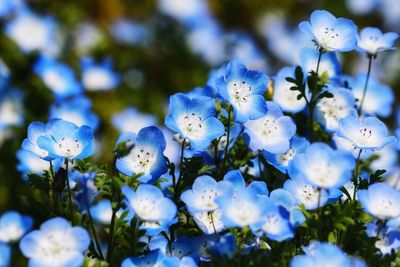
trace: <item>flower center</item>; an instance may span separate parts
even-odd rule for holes
[[[248,103],[248,98],[252,93],[252,87],[244,81],[231,81],[227,86],[230,97],[232,104],[236,106],[236,107],[240,107]]]
[[[202,117],[193,112],[185,114],[178,119],[178,122],[182,131],[184,135],[192,139],[199,139],[204,135],[205,131],[204,127],[203,122],[204,121]]]
[[[65,137],[61,139],[61,140],[57,145],[57,152],[60,154],[68,157],[69,156],[75,156],[81,153],[83,148],[82,145],[79,140],[74,140],[70,138],[66,137]]]
[[[156,161],[156,154],[154,150],[148,148],[136,146],[132,149],[131,154],[131,158],[133,159],[134,163],[134,167],[135,173],[138,173],[149,174],[152,167]]]
[[[282,165],[287,166],[289,161],[292,160],[295,155],[295,152],[293,148],[291,147],[290,146],[289,150],[284,153],[280,154],[279,159],[279,161]]]

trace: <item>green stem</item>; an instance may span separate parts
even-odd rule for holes
[[[309,119],[310,137],[310,141],[312,142],[314,139],[314,109],[316,104],[314,100],[318,92],[316,92],[316,89],[318,81],[317,82],[317,83],[312,86],[314,87],[309,89],[311,89],[311,98],[308,104],[309,110]],[[317,78],[318,77],[321,59],[324,52],[321,48],[318,50],[319,52],[317,64],[316,71]]]
[[[360,104],[358,111],[359,115],[362,115],[362,110],[363,106],[367,91],[368,85],[369,80],[372,66],[373,56],[369,55],[368,56],[369,60],[368,65],[368,70],[365,82],[362,96]]]
[[[108,243],[108,247],[106,259],[111,265],[112,254],[113,252],[114,242],[114,234],[117,209],[113,207],[112,210],[112,215],[110,225]],[[114,177],[116,173],[116,165],[117,157],[115,154],[113,162],[112,176],[111,178],[112,180],[112,185],[114,189]],[[114,190],[115,195],[118,200],[118,190]]]
[[[75,224],[73,209],[72,198],[71,190],[70,186],[69,177],[69,160],[67,159],[65,159],[66,171],[67,184],[68,198],[69,210],[72,223],[73,224]]]
[[[222,168],[223,170],[225,167],[226,162],[228,155],[229,147],[230,131],[231,117],[232,109],[233,109],[232,105],[230,105],[228,111],[228,117],[227,134],[227,138],[226,143],[224,156]]]
[[[57,215],[58,215],[58,197],[56,187],[56,185],[54,171],[53,165],[51,160],[50,163],[50,173],[52,180],[52,196],[54,208],[54,214]]]
[[[319,70],[321,59],[322,58],[323,50],[319,49],[319,54],[317,64],[316,72],[317,76],[319,74]]]
[[[87,212],[89,220],[90,226],[95,243],[95,246],[98,252],[98,253],[102,260],[104,260],[104,258],[99,241],[98,240],[97,233],[95,229],[93,219],[91,214],[89,205],[88,204],[87,211]]]
[[[356,164],[354,171],[353,177],[354,189],[353,196],[353,200],[355,200],[356,196],[357,187],[358,183],[359,169],[360,161],[362,150],[363,149],[360,149],[357,157]]]

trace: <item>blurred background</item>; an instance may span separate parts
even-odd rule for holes
[[[31,214],[30,196],[32,192],[25,181],[27,171],[40,172],[45,163],[19,150],[22,140],[26,137],[28,124],[35,120],[46,122],[52,117],[62,117],[80,124],[89,124],[96,131],[96,154],[92,159],[102,164],[111,163],[114,143],[120,132],[129,130],[136,131],[145,126],[158,123],[162,125],[170,95],[206,85],[212,70],[233,59],[240,60],[250,68],[263,71],[273,78],[281,67],[299,65],[299,50],[304,47],[312,47],[312,43],[296,28],[299,22],[308,19],[314,9],[326,9],[338,17],[353,19],[360,29],[367,26],[378,27],[385,31],[400,31],[400,5],[398,0],[338,0],[334,1],[288,0],[80,0],[57,1],[51,0],[0,0],[0,213],[12,209]],[[373,67],[372,76],[391,88],[390,92],[398,97],[390,102],[390,115],[382,117],[393,129],[399,125],[400,111],[395,112],[399,102],[400,68],[400,53],[398,50],[378,57]],[[343,74],[356,75],[366,71],[367,63],[365,56],[354,51],[339,55]],[[396,164],[396,151],[390,162]],[[174,154],[173,146],[168,153]]]

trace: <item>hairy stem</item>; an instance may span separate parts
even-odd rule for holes
[[[362,96],[360,104],[358,111],[359,115],[362,115],[364,101],[366,96],[368,85],[369,80],[372,66],[373,57],[369,55],[368,58],[369,58],[368,65],[368,69],[366,78],[365,82]]]

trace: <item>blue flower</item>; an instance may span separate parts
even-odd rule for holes
[[[264,116],[267,111],[267,107],[263,96],[266,90],[268,83],[268,77],[263,73],[259,71],[249,70],[242,64],[236,61],[232,61],[227,65],[225,75],[217,80],[216,84],[219,95],[227,102],[232,105],[234,113],[235,120],[240,123],[243,123],[249,120],[254,120]]]
[[[286,240],[290,239],[294,237],[294,233],[293,228],[289,221],[290,214],[284,207],[276,205],[273,200],[269,199],[265,199],[262,204],[266,210],[258,224],[254,225],[252,229],[257,232],[261,231],[265,233],[269,239],[280,242]]]
[[[46,127],[46,134],[38,137],[37,142],[39,148],[48,152],[49,157],[54,158],[83,159],[92,155],[94,148],[94,138],[92,129],[86,125],[79,127],[72,123],[67,121],[57,119],[53,119]]]
[[[169,226],[177,222],[177,207],[172,201],[172,200],[164,196],[160,189],[152,185],[146,184],[140,184],[135,192],[127,186],[123,186],[121,189],[126,199],[126,203],[130,210],[134,212],[141,221],[139,228],[146,231],[146,235],[155,236],[161,232],[167,230]]]
[[[382,219],[391,219],[400,215],[400,192],[396,190],[389,185],[385,183],[377,183],[369,186],[367,190],[359,190],[357,193],[357,197],[363,208],[366,212],[377,218]]]
[[[336,51],[347,52],[352,50],[356,47],[357,43],[357,27],[353,21],[343,18],[337,18],[327,11],[323,10],[317,10],[312,13],[310,18],[310,22],[304,21],[299,24],[299,29],[310,36],[316,43],[320,47],[327,51]]]
[[[29,266],[34,266],[51,267],[55,266],[60,267],[76,267],[81,266],[84,260],[84,252],[88,249],[90,242],[90,238],[86,230],[80,226],[73,227],[63,218],[57,217],[44,222],[41,226],[39,230],[32,231],[22,239],[19,245],[21,251],[25,257],[29,258]]]
[[[94,183],[94,180],[96,176],[96,172],[91,172],[83,173],[79,171],[75,170],[69,174],[70,188],[74,190],[73,193],[79,209],[83,213],[85,213],[95,199],[99,193]]]
[[[280,69],[275,79],[274,80],[274,84],[273,101],[277,103],[281,107],[282,111],[286,112],[297,113],[303,110],[306,106],[306,102],[304,98],[298,99],[297,98],[300,92],[289,89],[294,85],[286,80],[287,76],[288,77],[294,78],[295,68],[293,67],[285,67]]]
[[[340,187],[351,179],[353,170],[355,166],[355,159],[349,152],[341,150],[334,150],[328,144],[316,142],[310,145],[304,153],[297,154],[293,160],[289,164],[288,172],[291,178],[294,179],[299,175],[303,178],[305,182],[310,184],[319,188],[331,189]]]
[[[11,246],[8,245],[0,242],[0,266],[7,267],[9,267],[10,266],[12,253]]]
[[[357,39],[357,50],[364,52],[370,55],[375,55],[381,52],[392,50],[396,50],[395,43],[399,36],[397,33],[393,32],[383,33],[380,29],[372,27],[367,27],[362,29]]]
[[[35,174],[41,176],[45,173],[44,172],[49,170],[50,166],[49,161],[45,160],[33,153],[23,149],[17,151],[16,155],[19,162],[17,166],[17,170],[23,175],[23,179],[26,180],[28,179],[28,174]],[[54,172],[57,172],[62,163],[62,159],[54,159],[52,162]]]
[[[393,136],[388,136],[388,133],[386,125],[376,117],[357,118],[357,117],[350,116],[343,119],[339,121],[339,129],[338,136],[346,139],[350,141],[353,145],[359,149],[364,150],[379,150],[392,143],[396,143],[396,138]]]
[[[277,104],[271,101],[267,101],[268,112],[262,117],[255,120],[247,121],[245,124],[245,134],[247,134],[249,138],[249,146],[253,151],[264,150],[271,153],[284,153],[289,149],[290,143],[290,139],[295,135],[296,129],[296,125],[290,117],[284,116],[281,110]]]
[[[173,131],[178,133],[183,140],[189,141],[191,147],[195,150],[202,150],[208,147],[213,140],[223,135],[225,131],[223,124],[218,119],[214,117],[216,113],[215,103],[212,98],[199,96],[194,98],[190,98],[183,94],[179,93],[170,97],[169,109],[169,113],[165,119],[165,125]]]
[[[42,56],[37,61],[34,66],[34,70],[36,74],[40,76],[45,85],[52,91],[56,97],[64,98],[80,94],[82,92],[82,88],[77,80],[73,71],[68,65],[61,63],[50,57]]]
[[[107,225],[110,224],[112,215],[112,207],[111,202],[107,199],[103,199],[94,205],[90,207],[90,211],[93,218],[96,222]]]
[[[95,63],[92,58],[85,57],[81,59],[82,78],[82,82],[85,88],[90,91],[106,91],[114,89],[120,83],[120,79],[119,75],[112,70],[111,59],[104,60],[100,65]]]
[[[388,86],[381,83],[377,80],[372,77],[369,77],[368,89],[366,93],[363,105],[363,110],[366,113],[373,114],[382,117],[387,117],[391,114],[392,110],[392,106],[394,102],[395,98],[392,89]],[[356,104],[358,108],[363,95],[366,77],[364,73],[353,78],[346,79],[356,99]]]
[[[116,164],[116,168],[122,173],[128,176],[137,175],[141,175],[137,178],[142,182],[154,182],[163,174],[167,171],[167,165],[163,153],[166,147],[166,142],[163,133],[157,127],[151,126],[141,129],[136,137],[137,138],[132,137],[129,154],[121,158],[118,158]]]
[[[145,46],[150,41],[151,35],[146,25],[137,23],[137,22],[126,19],[119,19],[114,21],[110,27],[110,31],[113,38],[118,42],[123,44]]]
[[[51,120],[51,121],[47,123],[47,125],[43,123],[35,121],[29,124],[27,132],[27,138],[24,139],[21,146],[24,150],[28,151],[46,160],[51,160],[55,158],[51,156],[50,157],[49,151],[46,150],[39,147],[38,142],[39,137],[44,136],[48,133],[51,128],[52,124],[56,122],[58,120]]]
[[[113,115],[112,118],[112,123],[114,127],[121,133],[129,132],[138,133],[142,128],[155,125],[157,124],[157,119],[154,115],[140,113],[136,108],[132,107],[128,107],[122,111]]]
[[[222,213],[216,202],[216,198],[222,195],[226,186],[226,182],[216,182],[212,177],[204,175],[197,178],[194,182],[191,189],[184,191],[181,195],[181,200],[185,203],[188,210],[196,223],[203,232],[207,234],[213,234],[224,229],[224,225],[221,220]]]
[[[54,56],[58,54],[60,49],[58,34],[59,30],[55,20],[51,17],[47,16],[43,17],[32,13],[26,9],[20,12],[10,21],[6,24],[5,31],[6,35],[15,42],[24,53],[29,53],[37,50],[45,54]]]
[[[3,214],[0,218],[0,242],[9,243],[18,241],[31,229],[33,222],[31,217],[19,214],[18,212],[12,211],[8,211]]]
[[[8,128],[9,127],[22,126],[24,119],[24,114],[23,97],[22,93],[18,90],[12,88],[8,90],[5,90],[3,93],[0,89],[0,129]]]
[[[231,259],[234,257],[237,247],[237,245],[235,237],[232,233],[227,233],[216,240],[212,240],[210,243],[210,249],[214,255],[215,255],[219,257],[227,257]]]
[[[227,187],[224,194],[216,199],[216,203],[222,212],[222,222],[228,227],[239,227],[254,226],[260,222],[265,214],[268,208],[265,204],[267,197],[263,194],[259,194],[255,187],[249,187],[238,187],[234,188],[230,187]]]
[[[321,207],[325,205],[328,200],[328,194],[327,190],[321,188],[320,193],[317,187],[305,182],[301,176],[296,177],[288,180],[284,182],[283,188],[289,192],[295,199],[297,204],[302,204],[308,210],[314,209],[318,207],[318,205]]]
[[[305,217],[301,211],[296,200],[292,194],[292,192],[286,190],[281,188],[278,188],[271,192],[270,196],[269,196],[272,201],[278,206],[284,207],[289,214],[289,221],[291,226],[296,227],[301,225],[305,222],[306,218]]]
[[[299,255],[292,258],[290,265],[292,267],[307,267],[324,266],[328,263],[332,266],[350,267],[359,266],[367,266],[360,260],[351,258],[343,252],[340,248],[333,244],[327,243],[323,243],[315,242],[310,244],[306,251],[307,255]]]
[[[323,126],[326,131],[330,133],[335,132],[339,130],[339,123],[340,119],[346,118],[348,116],[357,116],[357,112],[355,109],[355,99],[352,93],[349,89],[338,87],[333,86],[329,84],[327,86],[321,93],[326,92],[332,93],[333,97],[329,98],[323,98],[319,100],[316,106],[314,116],[316,121]]]
[[[365,224],[366,228],[366,233],[369,237],[373,237],[377,238],[375,243],[375,247],[379,249],[382,255],[391,254],[393,249],[396,253],[400,247],[400,233],[398,230],[398,220],[397,218],[389,220],[384,227],[378,225],[376,219],[369,223]]]
[[[86,125],[90,127],[95,131],[99,125],[99,119],[97,115],[91,111],[91,103],[89,99],[83,96],[79,96],[69,99],[60,103],[54,103],[50,108],[50,112],[49,119],[57,118],[72,122],[73,123],[80,127],[81,126]]]
[[[322,54],[319,67],[319,74],[326,74],[328,78],[332,78],[337,77],[340,73],[341,66],[338,60],[335,52],[329,52]],[[308,76],[311,71],[315,72],[318,63],[319,53],[317,50],[310,48],[303,48],[300,52],[300,64],[304,72],[304,76]]]
[[[268,163],[269,163],[283,173],[287,173],[287,168],[291,160],[299,153],[304,153],[306,149],[309,145],[309,143],[307,139],[302,137],[293,136],[293,137],[290,141],[290,145],[287,151],[286,151],[282,153],[271,153],[263,150],[263,154]]]

